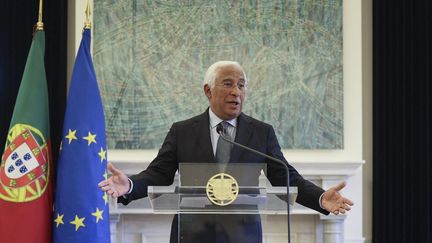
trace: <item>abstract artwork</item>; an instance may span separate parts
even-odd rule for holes
[[[106,119],[107,145],[110,149],[156,149],[160,147],[172,123],[200,114],[207,108],[208,102],[203,92],[203,77],[208,66],[218,60],[236,60],[245,68],[249,82],[243,112],[273,125],[282,149],[343,149],[343,115],[342,0],[295,0],[277,1],[263,0],[233,1],[211,0],[206,1],[166,0],[94,0],[94,31],[93,58],[104,106]]]

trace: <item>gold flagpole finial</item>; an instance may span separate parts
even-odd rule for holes
[[[43,0],[39,0],[39,7],[38,22],[36,24],[36,30],[43,30],[43,27],[44,25],[42,21],[42,12]]]
[[[87,0],[87,4],[85,12],[86,14],[86,20],[84,24],[84,29],[91,29],[91,24],[92,26],[90,19],[91,12],[90,11],[90,4],[89,0]]]

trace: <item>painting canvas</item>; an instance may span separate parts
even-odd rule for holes
[[[107,145],[110,149],[156,149],[160,147],[172,123],[200,114],[209,106],[203,91],[203,77],[208,66],[219,60],[237,60],[245,69],[249,81],[243,112],[273,125],[282,149],[343,149],[343,117],[342,0],[297,0],[275,1],[265,0],[233,1],[211,0],[190,1],[170,0],[163,1],[143,0],[94,0],[94,31],[93,58],[104,106],[106,119]]]

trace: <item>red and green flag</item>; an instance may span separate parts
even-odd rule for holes
[[[31,46],[20,86],[1,159],[0,170],[0,243],[51,243],[51,236],[52,202],[53,198],[52,187],[52,161],[50,144],[48,92],[44,61],[45,45],[45,34],[42,29],[35,32]]]

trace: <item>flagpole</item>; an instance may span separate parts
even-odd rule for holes
[[[90,9],[90,4],[89,0],[87,0],[87,4],[85,12],[86,14],[86,20],[84,24],[84,29],[91,29],[91,24],[92,26],[90,19],[91,12]]]
[[[43,22],[42,21],[42,12],[43,0],[39,0],[39,7],[38,22],[36,24],[36,30],[38,31],[42,31],[44,26]]]

